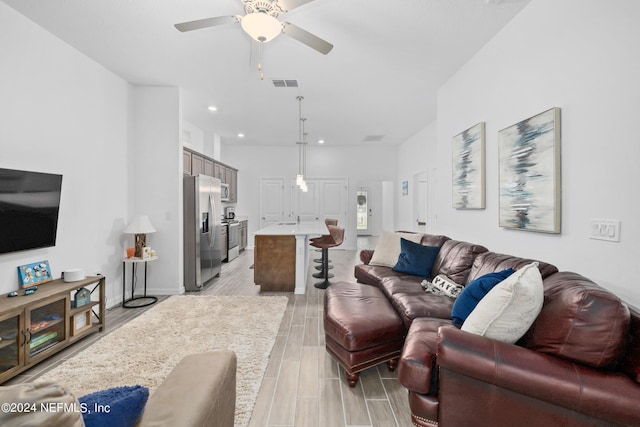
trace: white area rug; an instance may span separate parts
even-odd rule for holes
[[[288,300],[285,296],[172,296],[121,327],[109,333],[86,349],[37,379],[55,381],[65,385],[78,396],[109,387],[140,384],[149,387],[151,394],[184,355],[214,349],[230,349],[236,353],[238,361],[236,411],[235,426],[248,426],[255,402],[268,361]]]

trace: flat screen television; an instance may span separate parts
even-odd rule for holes
[[[57,230],[62,181],[62,175],[0,168],[0,253],[6,253],[55,246]]]

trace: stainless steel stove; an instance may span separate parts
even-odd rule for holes
[[[227,251],[227,261],[229,262],[236,258],[239,254],[239,222],[234,219],[224,218],[221,223],[228,225],[227,240],[228,238]]]

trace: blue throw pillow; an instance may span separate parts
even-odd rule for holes
[[[495,286],[511,275],[515,271],[511,268],[502,271],[490,273],[480,277],[467,284],[455,301],[452,308],[452,319],[453,323],[459,326],[463,324],[466,319],[476,306],[481,299]]]
[[[436,257],[441,247],[435,247],[427,246],[412,242],[401,237],[400,245],[401,247],[401,252],[395,265],[392,270],[403,273],[424,277],[429,276]]]
[[[134,386],[130,386],[116,387],[99,391],[83,396],[78,399],[81,405],[82,416],[86,427],[132,427],[136,425],[141,417],[149,395],[148,388],[138,385]]]

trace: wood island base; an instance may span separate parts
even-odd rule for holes
[[[256,235],[254,243],[254,284],[261,286],[261,291],[285,291],[294,292],[296,283],[296,238],[292,235]]]

